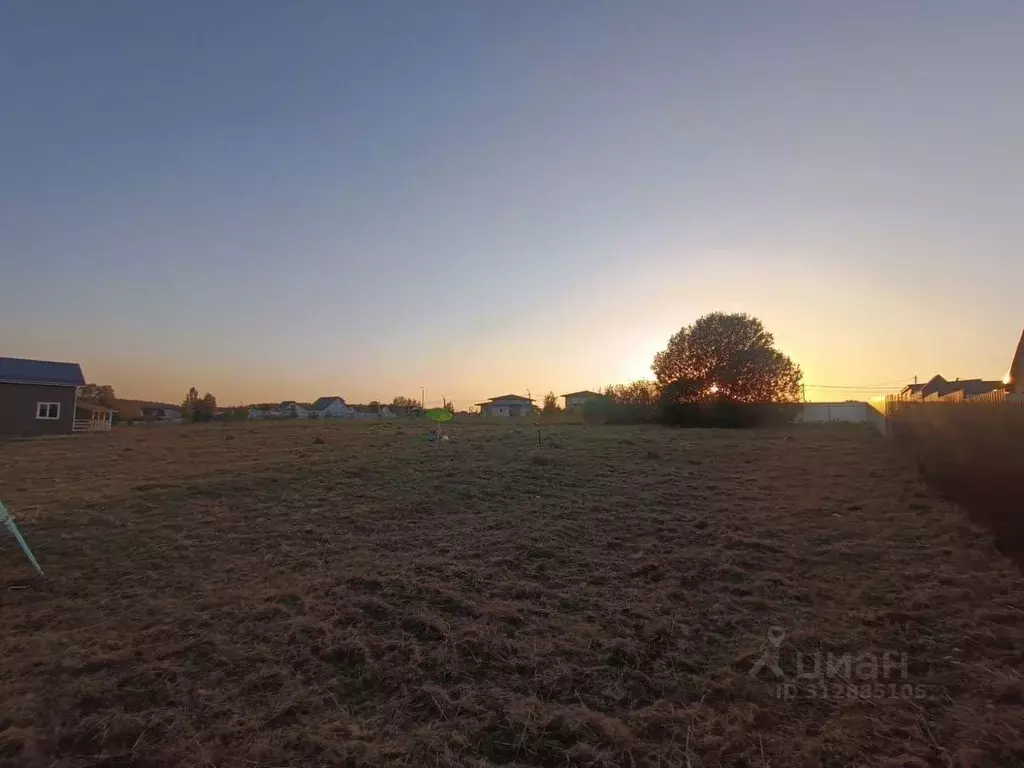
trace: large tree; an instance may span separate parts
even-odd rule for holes
[[[549,391],[544,397],[542,411],[546,413],[553,413],[560,410],[558,404],[557,399],[553,391]]]
[[[216,399],[214,395],[208,392],[206,392],[199,404],[199,412],[201,415],[201,420],[210,421],[217,409]]]
[[[196,415],[201,399],[197,388],[190,387],[182,403],[182,415],[185,420],[196,421]]]
[[[802,372],[793,361],[774,347],[774,339],[760,320],[744,313],[713,312],[700,318],[671,337],[666,349],[655,355],[652,368],[663,389],[676,382],[686,382],[673,388],[677,393],[703,397],[715,396],[738,402],[792,402],[800,400]]]
[[[216,408],[216,398],[211,393],[207,392],[204,396],[200,397],[197,388],[191,386],[182,404],[182,412],[183,418],[187,421],[208,421],[212,418]]]
[[[116,399],[113,387],[110,385],[100,385],[93,383],[89,383],[78,389],[78,397],[83,400],[95,402],[108,407],[113,407]]]

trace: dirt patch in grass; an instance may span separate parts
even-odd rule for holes
[[[0,442],[0,498],[10,506],[50,577],[39,583],[11,540],[0,551],[0,766],[491,765],[612,766],[818,766],[1016,764],[1024,760],[1024,700],[1021,673],[1023,577],[956,508],[920,484],[914,467],[866,428],[736,432],[575,426],[544,427],[558,442],[557,461],[538,464],[535,431],[454,423],[449,444],[401,438],[377,425],[244,425],[225,431],[205,426],[121,430],[74,439]],[[821,678],[798,677],[813,670],[819,653]]]

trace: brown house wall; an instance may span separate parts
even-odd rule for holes
[[[0,435],[22,435],[27,436],[72,433],[75,408],[76,388],[71,386],[19,384],[4,383],[0,382]],[[59,402],[61,406],[59,420],[40,420],[36,418],[38,402]]]

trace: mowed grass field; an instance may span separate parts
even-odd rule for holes
[[[656,427],[545,427],[541,451],[531,427],[455,423],[448,443],[429,444],[422,424],[271,424],[123,429],[110,434],[0,443],[0,492],[48,573],[40,582],[6,532],[0,540],[0,764],[14,766],[431,766],[1004,766],[1024,763],[1024,578],[957,509],[922,486],[913,466],[867,427],[809,427],[775,431],[674,430]],[[849,671],[837,664],[812,681],[814,652],[858,660]],[[752,666],[774,647],[782,679],[769,663],[753,676]],[[896,662],[872,670],[868,660]]]

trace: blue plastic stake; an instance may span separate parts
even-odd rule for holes
[[[21,533],[2,502],[0,502],[0,522],[5,524],[18,543],[20,547],[40,576],[45,576],[35,557]]]

